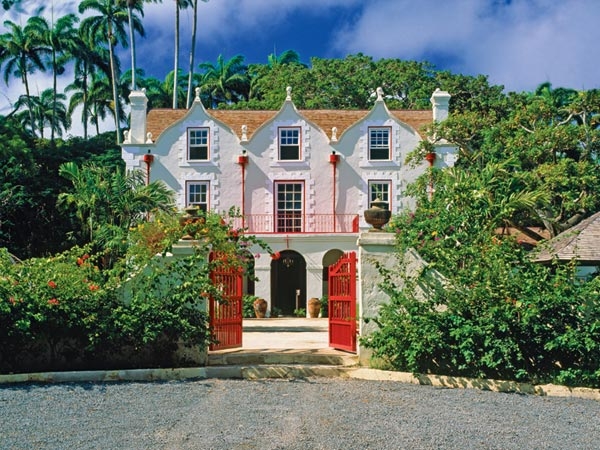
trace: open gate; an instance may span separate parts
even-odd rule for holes
[[[213,284],[220,290],[225,301],[220,302],[212,298],[209,301],[210,327],[213,339],[215,343],[210,344],[209,350],[217,350],[229,348],[242,347],[242,322],[243,316],[242,312],[243,282],[242,269],[223,266],[214,269],[211,273],[211,279]]]
[[[357,321],[356,312],[356,271],[357,259],[355,251],[344,254],[337,262],[329,267],[328,284],[329,346],[337,349],[356,352]]]

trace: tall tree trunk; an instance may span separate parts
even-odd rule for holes
[[[178,74],[179,38],[179,1],[175,0],[176,11],[175,22],[175,38],[174,61],[174,70],[173,93],[173,109],[177,109],[177,96]]]
[[[128,7],[128,15],[129,35],[131,59],[131,63],[132,77],[131,83],[132,87],[131,86],[132,91],[136,91],[136,54],[133,25],[132,12],[132,6],[129,2]]]
[[[35,137],[35,121],[33,113],[32,103],[28,81],[26,69],[26,63],[22,57],[22,64],[21,75],[23,83],[25,87],[28,106],[32,133]]]
[[[87,92],[88,90],[87,86],[88,74],[88,67],[87,62],[84,61],[82,86],[83,90],[83,113],[82,111],[83,119],[83,124],[84,140],[87,140],[88,134],[88,96]]]
[[[192,98],[192,88],[194,68],[194,62],[196,42],[197,24],[197,18],[198,0],[194,0],[193,9],[193,22],[192,37],[190,54],[189,61],[188,82],[187,93],[186,108],[190,109]]]
[[[53,110],[51,122],[51,142],[54,142],[55,134],[56,119],[57,99],[57,76],[56,57],[56,53],[53,47],[52,54],[52,58],[53,80]]]
[[[116,143],[119,144],[121,143],[120,137],[119,120],[119,104],[117,92],[117,87],[116,70],[114,56],[114,50],[112,40],[112,30],[113,29],[109,28],[109,34],[108,38],[109,44],[109,54],[111,74],[112,81],[112,85],[114,108],[114,114],[116,130]]]

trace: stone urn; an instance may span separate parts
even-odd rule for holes
[[[308,313],[310,318],[316,318],[319,316],[321,308],[321,303],[319,299],[314,297],[309,299],[307,303],[307,307]]]
[[[254,301],[253,305],[255,313],[256,318],[265,318],[268,305],[267,301],[265,299],[259,298]]]
[[[366,222],[373,227],[368,231],[381,231],[383,226],[389,222],[391,215],[391,211],[389,210],[388,203],[383,201],[379,197],[375,201],[371,202],[370,208],[366,209],[364,212],[364,217]]]

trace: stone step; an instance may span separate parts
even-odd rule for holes
[[[282,349],[236,349],[211,352],[209,352],[207,366],[239,366],[262,365],[310,365],[333,366],[350,367],[358,365],[358,359],[357,355],[331,349],[308,349],[300,350],[296,349],[292,350]]]

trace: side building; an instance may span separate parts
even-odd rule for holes
[[[267,299],[270,308],[290,316],[297,308],[305,308],[308,298],[328,295],[327,270],[345,252],[356,251],[359,233],[369,228],[361,213],[377,198],[387,202],[393,215],[413,206],[413,201],[406,193],[406,187],[428,168],[427,161],[415,168],[405,164],[406,157],[425,138],[417,131],[424,125],[447,118],[450,94],[436,89],[431,98],[432,110],[388,110],[382,90],[378,89],[373,108],[369,110],[298,110],[293,103],[290,87],[279,111],[206,110],[197,95],[190,110],[154,109],[147,113],[147,98],[142,90],[131,93],[131,126],[122,145],[122,155],[128,170],[148,170],[143,157],[149,153],[154,157],[148,174],[149,180],[161,180],[176,193],[177,205],[181,210],[190,205],[221,213],[237,208],[243,217],[236,224],[266,242],[279,257],[273,260],[268,253],[253,253],[256,282],[246,282],[246,292]],[[441,168],[454,165],[457,149],[447,142],[436,143],[435,166]]]

